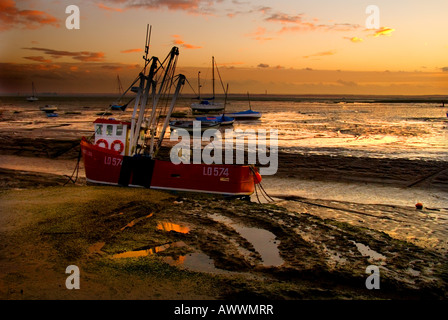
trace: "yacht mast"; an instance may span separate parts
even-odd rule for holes
[[[214,56],[212,56],[212,78],[213,94],[213,99],[215,99],[215,83],[214,68]]]

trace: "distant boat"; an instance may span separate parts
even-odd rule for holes
[[[262,117],[262,113],[260,112],[250,110],[246,110],[246,111],[237,112],[233,113],[226,113],[227,116],[235,118],[237,120],[256,120],[261,118]]]
[[[237,120],[257,120],[261,118],[262,117],[262,113],[261,112],[253,111],[251,107],[249,96],[249,93],[247,93],[249,101],[249,105],[250,109],[248,110],[232,113],[226,113],[227,116],[235,118]]]
[[[175,121],[172,121],[169,123],[171,131],[178,129],[184,129],[188,131],[190,133],[192,133],[194,128],[194,121],[190,120],[179,120]],[[215,129],[219,128],[220,124],[217,122],[211,121],[209,122],[201,122],[201,126],[200,128],[201,132],[202,132],[208,129]]]
[[[40,110],[45,112],[48,113],[55,113],[53,112],[59,109],[56,106],[52,105],[45,105],[45,107],[41,107]]]
[[[129,101],[127,103],[123,103],[121,99],[126,94],[129,89],[125,92],[124,91],[120,80],[119,75],[117,75],[118,91],[119,95],[119,99],[110,105],[110,109],[113,110],[118,110],[125,111],[128,105],[134,98],[133,98]],[[133,88],[131,88],[131,91],[133,91]]]
[[[199,103],[195,103],[191,104],[191,108],[193,112],[211,112],[220,111],[224,110],[224,104],[215,102],[214,100],[215,98],[215,79],[214,75],[215,65],[214,58],[212,55],[212,82],[213,94],[211,98],[201,98],[200,91],[201,86],[200,81],[200,72],[198,72],[198,98],[200,101]]]
[[[196,117],[196,120],[201,121],[201,123],[214,122],[216,122],[220,124],[221,125],[231,125],[234,123],[235,119],[236,118],[229,117],[223,114],[224,115],[214,116]]]
[[[46,116],[49,117],[58,117],[58,114],[53,112],[49,112],[51,113],[46,113]]]
[[[37,101],[39,100],[37,96],[36,95],[34,84],[34,82],[32,82],[32,96],[31,96],[25,99],[28,101],[31,102]]]
[[[235,119],[236,118],[229,117],[225,115],[225,112],[224,114],[217,116],[210,116],[196,117],[196,120],[201,121],[201,123],[216,122],[217,122],[222,126],[228,125],[232,125],[234,123]],[[228,87],[228,83],[225,95],[224,110],[226,105],[227,99]]]

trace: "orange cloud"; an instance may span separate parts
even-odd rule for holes
[[[105,54],[102,52],[91,52],[87,51],[75,52],[56,50],[51,49],[34,47],[29,47],[31,48],[22,48],[24,49],[44,52],[44,53],[49,55],[52,57],[57,59],[65,56],[73,58],[73,59],[85,62],[95,62],[104,61],[105,59]]]
[[[293,23],[301,23],[303,14],[295,15],[290,15],[282,13],[276,13],[272,14],[268,17],[264,19],[267,21],[274,22],[278,22],[282,24]]]
[[[283,13],[272,13],[264,19],[265,21],[279,23],[286,26],[281,28],[278,32],[280,34],[287,32],[293,32],[316,31],[351,31],[359,29],[360,25],[356,24],[346,23],[320,24],[317,23],[319,20],[315,18],[312,19],[312,22],[303,20],[304,14],[291,15]],[[262,14],[266,14],[271,10],[262,11]]]
[[[141,49],[129,49],[121,51],[121,53],[130,53],[141,52],[144,50],[140,48]]]
[[[203,47],[200,46],[196,46],[189,44],[183,44],[182,47],[186,49],[199,49]]]
[[[328,56],[336,54],[336,51],[332,50],[329,51],[321,52],[313,54],[307,56],[303,56],[303,58],[307,59],[308,58],[313,57]]]
[[[11,0],[0,0],[0,31],[7,30],[20,26],[26,29],[36,29],[43,26],[48,25],[60,27],[59,20],[53,16],[45,12],[36,10],[21,10],[16,7],[15,1]]]
[[[276,39],[275,38],[263,36],[266,34],[266,29],[262,27],[258,27],[256,31],[254,33],[246,34],[247,37],[250,37],[255,40],[262,42],[272,40]]]
[[[123,5],[127,8],[142,8],[150,10],[158,10],[162,8],[166,8],[169,10],[179,10],[187,12],[191,14],[210,15],[213,9],[214,2],[221,2],[221,0],[147,0],[143,1],[125,0],[105,0],[105,2],[110,1],[108,2],[119,3]],[[109,9],[103,8],[107,10]]]
[[[103,3],[99,3],[98,5],[97,3],[97,7],[104,10],[109,11],[119,12],[123,12],[125,9],[119,8],[115,8],[104,5]]]
[[[173,44],[182,46],[183,48],[188,49],[198,49],[202,48],[201,46],[197,46],[190,44],[184,43],[186,42],[182,40],[180,35],[172,35],[172,37],[176,39],[173,40]]]
[[[380,29],[376,30],[376,31],[373,35],[374,37],[385,36],[390,36],[393,31],[395,31],[395,29],[387,27],[381,27]]]
[[[91,62],[104,61],[105,57],[105,54],[102,52],[81,52],[81,54],[73,57],[73,59],[79,60],[85,62]]]
[[[50,63],[53,61],[43,58],[45,57],[39,56],[27,56],[29,57],[24,57],[22,58],[38,62],[46,63]]]
[[[344,39],[347,39],[354,43],[359,43],[365,41],[361,38],[355,37],[344,37]]]

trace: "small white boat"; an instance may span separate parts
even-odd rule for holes
[[[41,107],[40,110],[45,112],[48,113],[53,113],[57,110],[59,109],[56,106],[52,105],[45,105],[45,107]]]
[[[212,57],[212,83],[213,93],[212,97],[207,99],[201,98],[200,88],[202,87],[201,83],[200,82],[200,72],[198,72],[198,98],[201,102],[191,104],[191,108],[193,112],[204,112],[202,113],[221,111],[225,109],[225,105],[222,103],[218,103],[214,101],[215,97],[215,75],[214,77],[215,63],[213,55]]]
[[[261,118],[262,114],[261,112],[253,111],[251,107],[249,95],[249,92],[247,93],[249,104],[250,109],[248,110],[232,113],[226,113],[227,116],[235,118],[237,120],[259,120],[257,119]]]
[[[191,105],[191,109],[195,112],[213,112],[220,111],[224,110],[224,105],[221,103],[217,103],[213,101],[211,102],[208,100],[202,100],[202,101],[198,103],[194,103]]]
[[[262,117],[262,113],[260,112],[250,110],[246,110],[246,111],[237,112],[233,113],[226,113],[226,116],[234,118],[237,120],[257,120]]]
[[[34,82],[32,82],[32,96],[31,96],[25,99],[28,101],[31,102],[37,101],[39,100],[37,96],[36,95],[35,91]]]

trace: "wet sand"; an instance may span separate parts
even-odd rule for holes
[[[3,142],[0,156],[1,180],[0,254],[1,262],[0,295],[2,299],[237,299],[241,297],[255,299],[447,299],[447,261],[448,207],[416,209],[412,206],[396,206],[303,198],[284,193],[275,193],[275,204],[260,204],[196,194],[169,193],[143,189],[86,186],[82,163],[76,184],[69,182],[79,155],[78,139],[65,136],[54,137],[4,133],[0,135]],[[447,162],[417,161],[288,154],[280,153],[277,179],[299,179],[327,183],[337,181],[409,188],[420,188],[447,193]],[[82,290],[73,291],[65,288],[65,268],[73,263],[82,269]],[[368,265],[379,265],[381,274],[381,290],[367,290],[365,286]]]
[[[336,206],[327,202],[306,202],[306,206],[319,206],[327,216],[321,217],[307,207],[284,208],[285,202],[268,205],[201,195],[173,194],[144,189],[71,185],[63,187],[48,187],[14,190],[5,190],[0,193],[2,214],[0,218],[1,258],[0,297],[6,299],[240,299],[447,299],[447,263],[446,250],[440,251],[414,244],[375,230],[375,226],[344,223],[330,216],[327,206]],[[75,265],[81,269],[81,290],[66,290],[65,267]],[[365,286],[368,265],[378,265],[381,275],[381,290],[367,290]],[[374,211],[385,212],[385,208],[339,203],[339,210],[350,212],[365,210],[365,217]],[[400,213],[411,209],[399,208]]]

